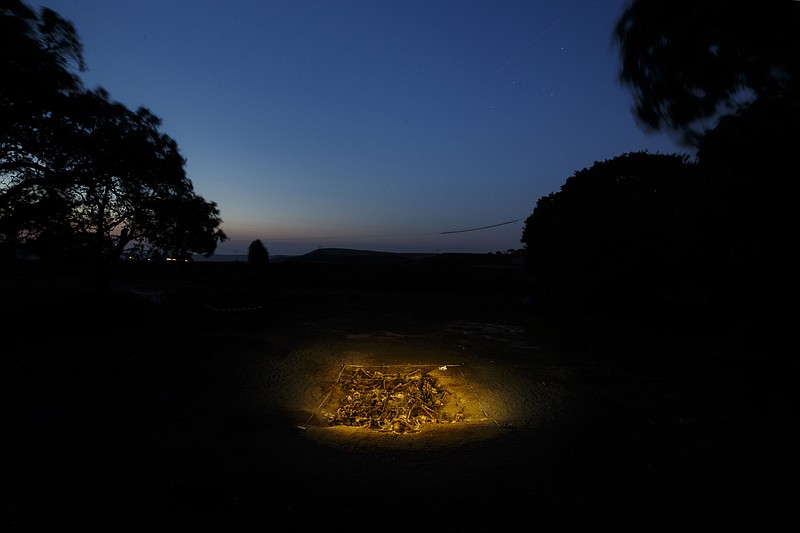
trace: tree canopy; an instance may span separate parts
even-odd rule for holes
[[[789,0],[750,1],[736,4],[722,0],[634,0],[621,16],[614,30],[614,41],[619,46],[621,61],[620,80],[634,91],[636,117],[649,129],[678,131],[687,143],[695,146],[705,130],[720,115],[731,114],[740,106],[762,98],[798,100],[800,91],[800,2]]]
[[[248,247],[248,262],[257,267],[261,267],[267,265],[269,261],[269,253],[263,242],[259,239],[252,241]]]
[[[614,27],[613,36],[621,55],[620,81],[633,90],[635,115],[646,128],[679,134],[683,141],[697,150],[693,162],[685,156],[630,153],[597,163],[570,176],[560,191],[539,199],[522,232],[526,258],[534,274],[533,300],[546,310],[568,314],[591,314],[609,318],[667,312],[740,327],[752,339],[775,334],[782,313],[770,301],[787,290],[794,278],[791,270],[792,180],[800,137],[800,1],[786,0],[753,1],[735,4],[721,0],[632,0]]]
[[[558,191],[539,199],[532,214],[526,219],[522,235],[526,258],[534,276],[533,299],[543,311],[564,316],[590,315],[623,318],[645,315],[657,309],[663,309],[691,287],[693,274],[687,267],[688,257],[692,252],[685,218],[692,207],[685,199],[685,191],[692,187],[695,165],[682,155],[633,152],[598,162],[573,174]]]
[[[7,243],[22,240],[33,243],[41,255],[95,261],[100,285],[106,284],[123,249],[130,243],[144,244],[169,257],[184,258],[194,253],[212,255],[218,242],[226,239],[217,206],[197,195],[185,172],[185,162],[174,139],[161,131],[161,120],[146,108],[130,109],[112,99],[104,89],[86,90],[74,70],[83,68],[82,48],[74,27],[48,8],[37,13],[17,1],[4,1],[0,13],[2,33],[4,80],[0,87],[0,235]]]

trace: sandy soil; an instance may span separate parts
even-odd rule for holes
[[[335,280],[309,284],[206,276],[197,279],[135,280],[102,307],[80,287],[61,282],[57,292],[19,277],[2,308],[7,328],[3,362],[3,424],[8,451],[3,454],[2,527],[5,531],[163,530],[168,531],[314,531],[324,528],[394,531],[492,531],[523,528],[565,531],[673,531],[694,526],[720,530],[775,530],[778,524],[798,525],[796,497],[783,485],[796,483],[795,413],[751,396],[741,374],[720,368],[719,359],[740,354],[736,344],[679,335],[644,339],[620,330],[581,339],[557,337],[522,305],[524,289],[513,280],[497,290],[472,284],[414,291]],[[463,404],[467,420],[401,434],[327,425],[323,415],[343,365],[405,365],[449,368],[433,371]]]

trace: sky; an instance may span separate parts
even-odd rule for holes
[[[444,253],[487,253],[519,249],[525,219],[532,213],[539,198],[558,191],[569,176],[595,163],[629,152],[686,153],[669,135],[644,131],[632,115],[632,93],[618,82],[619,54],[612,40],[613,27],[628,0],[440,0],[48,0],[27,5],[51,8],[75,25],[83,44],[88,70],[80,75],[88,88],[105,87],[112,98],[133,109],[144,106],[163,120],[162,130],[177,142],[197,195],[217,204],[228,240],[219,244],[215,255],[245,254],[251,241],[260,239],[271,255],[299,255],[321,248],[348,248],[395,252]]]

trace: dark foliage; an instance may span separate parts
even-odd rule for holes
[[[4,76],[0,95],[0,239],[11,242],[27,242],[35,253],[45,259],[90,266],[97,276],[98,288],[104,291],[127,244],[147,245],[164,257],[187,259],[193,252],[211,256],[218,242],[226,239],[217,206],[197,195],[185,173],[185,162],[174,140],[161,131],[161,120],[144,107],[132,110],[112,100],[104,89],[85,90],[70,64],[83,69],[82,49],[74,27],[47,8],[37,13],[18,2],[4,2],[0,11],[2,34]]]
[[[533,212],[526,220],[522,236],[527,261],[534,275],[533,300],[540,310],[565,317],[584,316],[624,319],[662,320],[666,313],[676,313],[699,304],[708,298],[692,265],[699,252],[690,221],[697,207],[686,194],[696,186],[696,168],[685,156],[653,154],[638,152],[595,163],[592,167],[577,172],[566,181],[559,191],[539,199]]]
[[[635,0],[624,12],[615,29],[614,38],[620,48],[622,63],[620,79],[634,90],[637,117],[649,128],[679,132],[684,140],[696,147],[701,180],[685,192],[697,206],[687,224],[694,229],[694,242],[703,244],[696,267],[700,278],[716,300],[753,340],[752,345],[762,351],[767,342],[782,337],[784,319],[776,303],[780,299],[793,300],[791,262],[791,184],[797,164],[797,150],[800,134],[800,2],[788,0],[734,4],[720,0],[689,1]]]
[[[248,262],[256,268],[262,268],[269,263],[269,252],[260,239],[253,240],[248,247]]]
[[[793,247],[795,222],[793,218],[795,211],[793,185],[797,164],[797,148],[800,144],[800,102],[781,99],[762,99],[733,115],[722,118],[716,128],[707,132],[698,149],[698,161],[705,180],[705,188],[701,193],[709,200],[701,222],[709,231],[708,241],[715,249],[716,264],[711,264],[720,285],[730,287],[728,307],[745,320],[748,327],[761,333],[760,344],[783,336],[779,333],[789,327],[781,301],[792,301],[794,296]]]
[[[636,116],[649,128],[671,130],[681,133],[686,141],[693,145],[697,144],[707,123],[720,115],[732,113],[740,104],[763,98],[798,99],[800,92],[800,2],[789,0],[752,1],[741,3],[733,3],[722,0],[635,0],[625,11],[617,23],[614,34],[615,43],[619,45],[622,64],[619,79],[634,91]]]

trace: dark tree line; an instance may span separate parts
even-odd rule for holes
[[[0,4],[0,67],[4,76],[0,88],[0,243],[6,246],[25,244],[45,260],[58,260],[90,266],[97,275],[98,289],[107,287],[123,249],[136,249],[138,253],[186,259],[194,253],[212,255],[218,242],[226,240],[217,206],[196,194],[185,172],[185,161],[174,139],[161,131],[161,119],[144,107],[133,110],[113,100],[103,88],[88,90],[78,77],[84,66],[81,42],[73,25],[48,8],[35,11],[17,0],[3,0]]]
[[[620,80],[633,90],[635,116],[649,129],[678,133],[686,145],[695,149],[693,156],[638,153],[620,155],[574,173],[558,191],[540,199],[526,222],[522,237],[527,260],[535,276],[534,300],[546,311],[567,316],[589,315],[614,319],[626,318],[652,322],[690,318],[703,324],[718,322],[762,332],[775,331],[782,312],[774,303],[790,294],[793,212],[791,184],[796,171],[800,127],[800,2],[777,0],[739,5],[717,0],[690,1],[636,0],[624,11],[613,34],[621,56]]]

